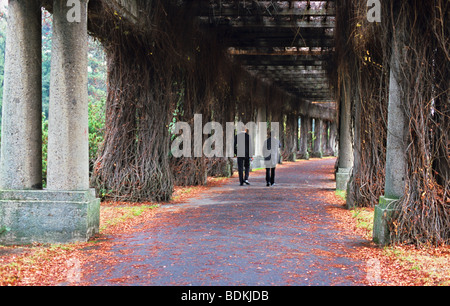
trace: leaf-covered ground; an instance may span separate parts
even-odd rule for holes
[[[177,189],[174,201],[163,205],[152,203],[102,203],[101,216],[101,234],[90,242],[63,246],[0,247],[0,285],[211,285],[425,285],[450,285],[450,251],[449,247],[416,249],[408,246],[379,248],[371,242],[371,219],[374,211],[364,209],[352,211],[345,210],[343,199],[334,192],[333,172],[335,159],[312,160],[287,163],[277,168],[277,186],[268,188],[264,185],[264,171],[253,172],[251,176],[252,186],[239,187],[235,179],[210,179],[208,186]]]

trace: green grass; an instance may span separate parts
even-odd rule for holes
[[[253,168],[252,171],[255,171],[264,170],[267,168]]]
[[[356,219],[357,223],[357,228],[360,228],[365,230],[366,231],[366,235],[370,238],[373,234],[374,212],[363,208],[356,208],[352,210],[352,217]]]
[[[336,190],[335,193],[336,195],[345,201],[346,201],[346,191],[342,190]]]
[[[102,225],[100,229],[100,232],[104,231],[104,230],[110,226],[113,226],[132,218],[137,217],[141,215],[147,210],[155,209],[159,207],[159,205],[142,205],[144,206],[128,207],[108,207],[102,208],[106,210],[111,209],[116,211],[115,215],[117,216],[110,219],[103,224]]]

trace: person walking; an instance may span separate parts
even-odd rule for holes
[[[244,130],[236,135],[234,141],[234,152],[237,157],[239,177],[240,186],[246,185],[250,185],[249,181],[250,165],[251,156],[253,156],[253,148],[251,138],[249,134],[249,130],[245,127]]]
[[[270,132],[268,139],[264,143],[263,149],[263,153],[265,161],[264,162],[266,170],[266,186],[275,186],[275,172],[279,159],[279,148],[282,146],[278,139],[275,138],[273,132]]]

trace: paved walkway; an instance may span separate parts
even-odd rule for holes
[[[94,285],[226,285],[358,285],[365,276],[362,270],[364,263],[356,261],[347,255],[362,239],[341,233],[336,226],[336,222],[326,211],[327,205],[323,193],[336,187],[332,179],[335,159],[304,161],[277,168],[277,186],[265,187],[265,171],[250,174],[251,186],[240,186],[235,178],[220,187],[215,187],[199,197],[183,204],[165,206],[158,212],[153,224],[144,226],[138,233],[112,238],[116,241],[107,256],[112,260],[93,263],[96,268],[92,274],[83,276],[82,280]]]

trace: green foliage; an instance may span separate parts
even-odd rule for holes
[[[4,234],[10,231],[11,229],[5,226],[1,226],[3,227],[0,227],[0,235]]]
[[[95,160],[97,157],[97,153],[104,140],[105,113],[105,109],[106,99],[104,98],[96,102],[89,103],[89,153],[90,167],[91,171],[92,171]]]

